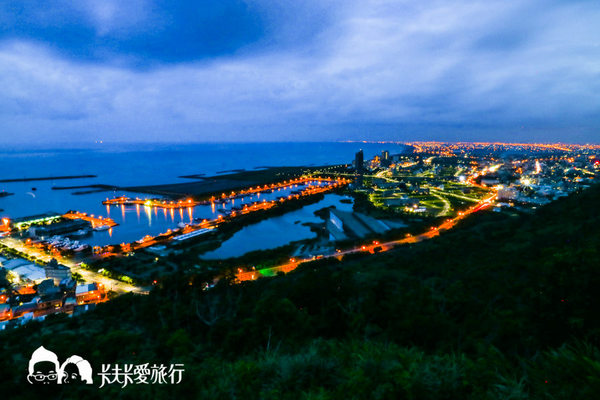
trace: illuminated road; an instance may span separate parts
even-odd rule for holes
[[[373,176],[373,177],[381,179],[385,179],[386,181],[391,182],[398,183],[398,181],[394,179],[390,178],[384,175],[389,172],[387,170],[383,170],[378,172]]]
[[[79,273],[87,283],[95,282],[102,283],[107,290],[112,290],[118,293],[134,292],[137,293],[147,293],[150,289],[147,287],[141,287],[133,285],[117,280],[109,278],[101,274],[82,268],[72,261],[65,259],[59,259],[58,261],[62,264],[70,268],[72,273]],[[49,262],[53,257],[34,248],[23,245],[20,241],[10,238],[0,238],[0,243],[17,251],[42,260],[45,262]]]
[[[197,230],[216,227],[227,220],[228,222],[238,215],[244,215],[255,211],[269,209],[284,201],[321,193],[329,191],[348,182],[342,179],[310,178],[300,178],[280,183],[253,188],[241,191],[237,194],[233,191],[230,197],[238,196],[242,193],[256,193],[281,187],[291,187],[295,184],[306,183],[310,184],[299,194],[291,194],[284,199],[258,202],[244,205],[244,208],[238,211],[234,211],[226,218],[220,216],[214,220],[206,220],[193,226],[188,226],[177,230],[177,235],[173,236],[171,231],[157,237],[145,236],[141,241],[120,245],[121,251],[125,253],[171,240],[179,235],[188,234]],[[102,274],[82,268],[79,264],[67,258],[63,258],[58,254],[51,254],[13,238],[8,237],[0,239],[0,243],[28,256],[47,263],[54,257],[62,264],[70,268],[72,273],[79,273],[86,282],[93,282],[102,283],[106,289],[121,293],[129,292],[146,293],[151,289],[147,287],[140,287],[107,277]],[[112,226],[116,225],[112,219],[75,212],[69,212],[63,217],[73,219],[80,218],[92,222],[92,224]],[[105,246],[94,251],[106,255],[117,255],[113,250],[115,246]],[[102,202],[107,204],[139,201],[123,198],[124,197]],[[173,208],[183,203],[187,207],[193,202],[189,201],[173,203]],[[328,185],[310,185],[313,181],[326,182]],[[8,226],[8,223],[3,222],[2,226]],[[146,204],[148,200],[144,200],[142,204]],[[153,206],[159,205],[149,203]],[[224,193],[222,197],[227,197]]]
[[[481,200],[476,198],[475,198],[448,192],[443,192],[433,188],[430,188],[430,192],[439,194],[443,194],[445,196],[449,196],[457,198],[463,200],[477,203]]]
[[[290,259],[290,262],[282,265],[257,271],[239,272],[236,276],[239,281],[254,280],[263,275],[274,275],[278,272],[282,272],[286,273],[292,271],[302,263],[312,261],[316,259],[335,258],[341,258],[346,255],[369,252],[367,253],[375,254],[375,248],[380,247],[382,252],[387,251],[397,246],[406,244],[419,242],[439,235],[440,231],[451,229],[461,220],[474,213],[487,208],[492,205],[498,194],[495,194],[482,200],[476,205],[463,212],[459,212],[459,215],[452,219],[448,219],[437,227],[433,227],[428,231],[419,235],[408,235],[405,238],[381,243],[377,242],[345,250],[339,250],[334,253],[301,260]]]
[[[430,192],[432,196],[433,196],[439,199],[443,204],[443,208],[436,216],[438,217],[445,216],[449,214],[451,210],[451,205],[449,201],[444,197],[439,194],[431,192]]]

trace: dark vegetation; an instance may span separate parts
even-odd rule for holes
[[[122,390],[117,386],[68,389],[47,398],[105,397],[166,399],[192,395],[196,398],[224,399],[594,399],[600,394],[599,307],[600,186],[541,208],[536,214],[514,217],[492,212],[477,214],[436,239],[371,256],[354,256],[343,261],[317,260],[287,275],[236,285],[223,279],[211,290],[201,291],[204,282],[211,280],[211,275],[175,273],[165,278],[149,296],[124,295],[80,317],[55,316],[0,335],[0,373],[3,377],[2,390],[12,398],[40,398],[25,381],[28,357],[40,344],[62,355],[78,354],[92,361],[97,370],[102,363],[186,363],[185,381],[179,386],[132,386]]]

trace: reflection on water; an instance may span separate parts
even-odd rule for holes
[[[113,206],[103,205],[101,201],[122,195],[131,196],[133,194],[119,191],[89,193],[82,195],[73,195],[70,190],[52,190],[52,186],[57,183],[50,181],[36,182],[37,188],[35,197],[26,194],[31,190],[31,183],[22,182],[7,184],[7,191],[15,193],[15,195],[2,198],[2,207],[6,210],[2,214],[12,218],[24,217],[49,212],[64,213],[69,210],[74,210],[93,215],[110,217],[119,225],[108,231],[94,231],[91,236],[79,240],[92,246],[112,244],[128,243],[138,240],[147,235],[155,236],[177,227],[182,223],[189,223],[196,219],[215,219],[225,210],[229,210],[233,207],[255,202],[259,199],[268,201],[275,200],[280,197],[287,197],[292,191],[304,189],[304,184],[293,188],[275,190],[271,193],[264,193],[257,195],[250,195],[224,203],[222,202],[177,209],[160,209],[141,205],[127,206],[123,205]]]
[[[62,213],[73,210],[111,218],[120,225],[106,231],[96,232],[81,241],[94,245],[101,245],[133,242],[147,235],[154,236],[176,227],[181,222],[188,222],[196,218],[211,219],[219,215],[219,208],[227,208],[264,199],[268,200],[287,195],[281,190],[233,201],[224,205],[220,203],[197,207],[182,213],[169,212],[165,209],[141,212],[138,208],[122,206],[118,209],[100,204],[107,198],[132,194],[119,191],[94,192],[87,188],[68,190],[52,190],[52,186],[83,186],[97,184],[133,186],[183,182],[190,181],[179,176],[202,173],[211,176],[221,171],[243,168],[252,169],[259,166],[330,165],[349,162],[360,148],[364,150],[366,160],[386,149],[398,154],[406,148],[401,145],[358,143],[295,143],[292,147],[288,143],[246,144],[198,144],[164,145],[119,144],[87,147],[78,149],[55,149],[26,147],[10,149],[6,147],[0,148],[0,179],[93,174],[99,177],[66,180],[0,183],[0,191],[11,192],[15,195],[0,198],[0,217],[16,218],[51,212]],[[247,236],[240,233],[231,238],[243,242],[243,246],[270,247],[313,235],[307,227],[295,224],[293,220],[309,221],[314,218],[311,211],[304,216],[301,209],[287,216],[275,218],[245,229],[261,229]],[[82,195],[73,195],[73,191],[88,191]],[[273,234],[268,236],[269,229],[273,229]]]
[[[306,206],[298,210],[277,217],[271,218],[243,228],[226,241],[218,249],[201,255],[205,259],[220,259],[240,256],[251,251],[274,248],[289,244],[291,242],[315,237],[315,233],[311,232],[309,227],[301,225],[306,222],[323,222],[320,218],[314,215],[314,212],[325,207],[334,206],[338,209],[346,211],[352,211],[352,204],[342,203],[339,201],[350,197],[333,194],[327,194],[324,199],[317,203]]]

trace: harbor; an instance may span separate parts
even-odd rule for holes
[[[327,192],[349,181],[342,179],[330,179],[314,177],[303,177],[290,180],[246,188],[226,194],[214,195],[202,200],[195,200],[191,198],[172,200],[161,198],[132,198],[121,195],[99,201],[94,208],[83,211],[71,210],[63,214],[49,213],[20,218],[14,221],[7,219],[3,225],[5,231],[26,239],[25,244],[58,257],[83,257],[96,256],[105,257],[167,243],[174,239],[179,242],[206,234],[224,223],[228,223],[239,216],[273,208],[287,201]],[[102,216],[99,209],[105,212]]]

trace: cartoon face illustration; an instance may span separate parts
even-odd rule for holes
[[[55,353],[49,351],[42,346],[40,346],[32,355],[32,357],[29,363],[29,373],[27,377],[28,382],[34,384],[45,384],[56,383],[59,378],[59,366],[58,359]]]
[[[73,355],[64,362],[59,372],[58,384],[63,384],[80,383],[84,382],[88,384],[93,383],[92,376],[92,368],[89,362],[77,355]]]
[[[91,364],[81,357],[76,355],[69,357],[62,365],[60,365],[56,354],[41,346],[35,350],[29,362],[27,379],[30,384],[61,384],[80,383],[93,384],[92,374],[93,375]]]
[[[62,383],[76,383],[81,382],[81,377],[79,373],[79,369],[76,364],[71,363],[69,364],[64,366],[63,371],[62,379]]]

